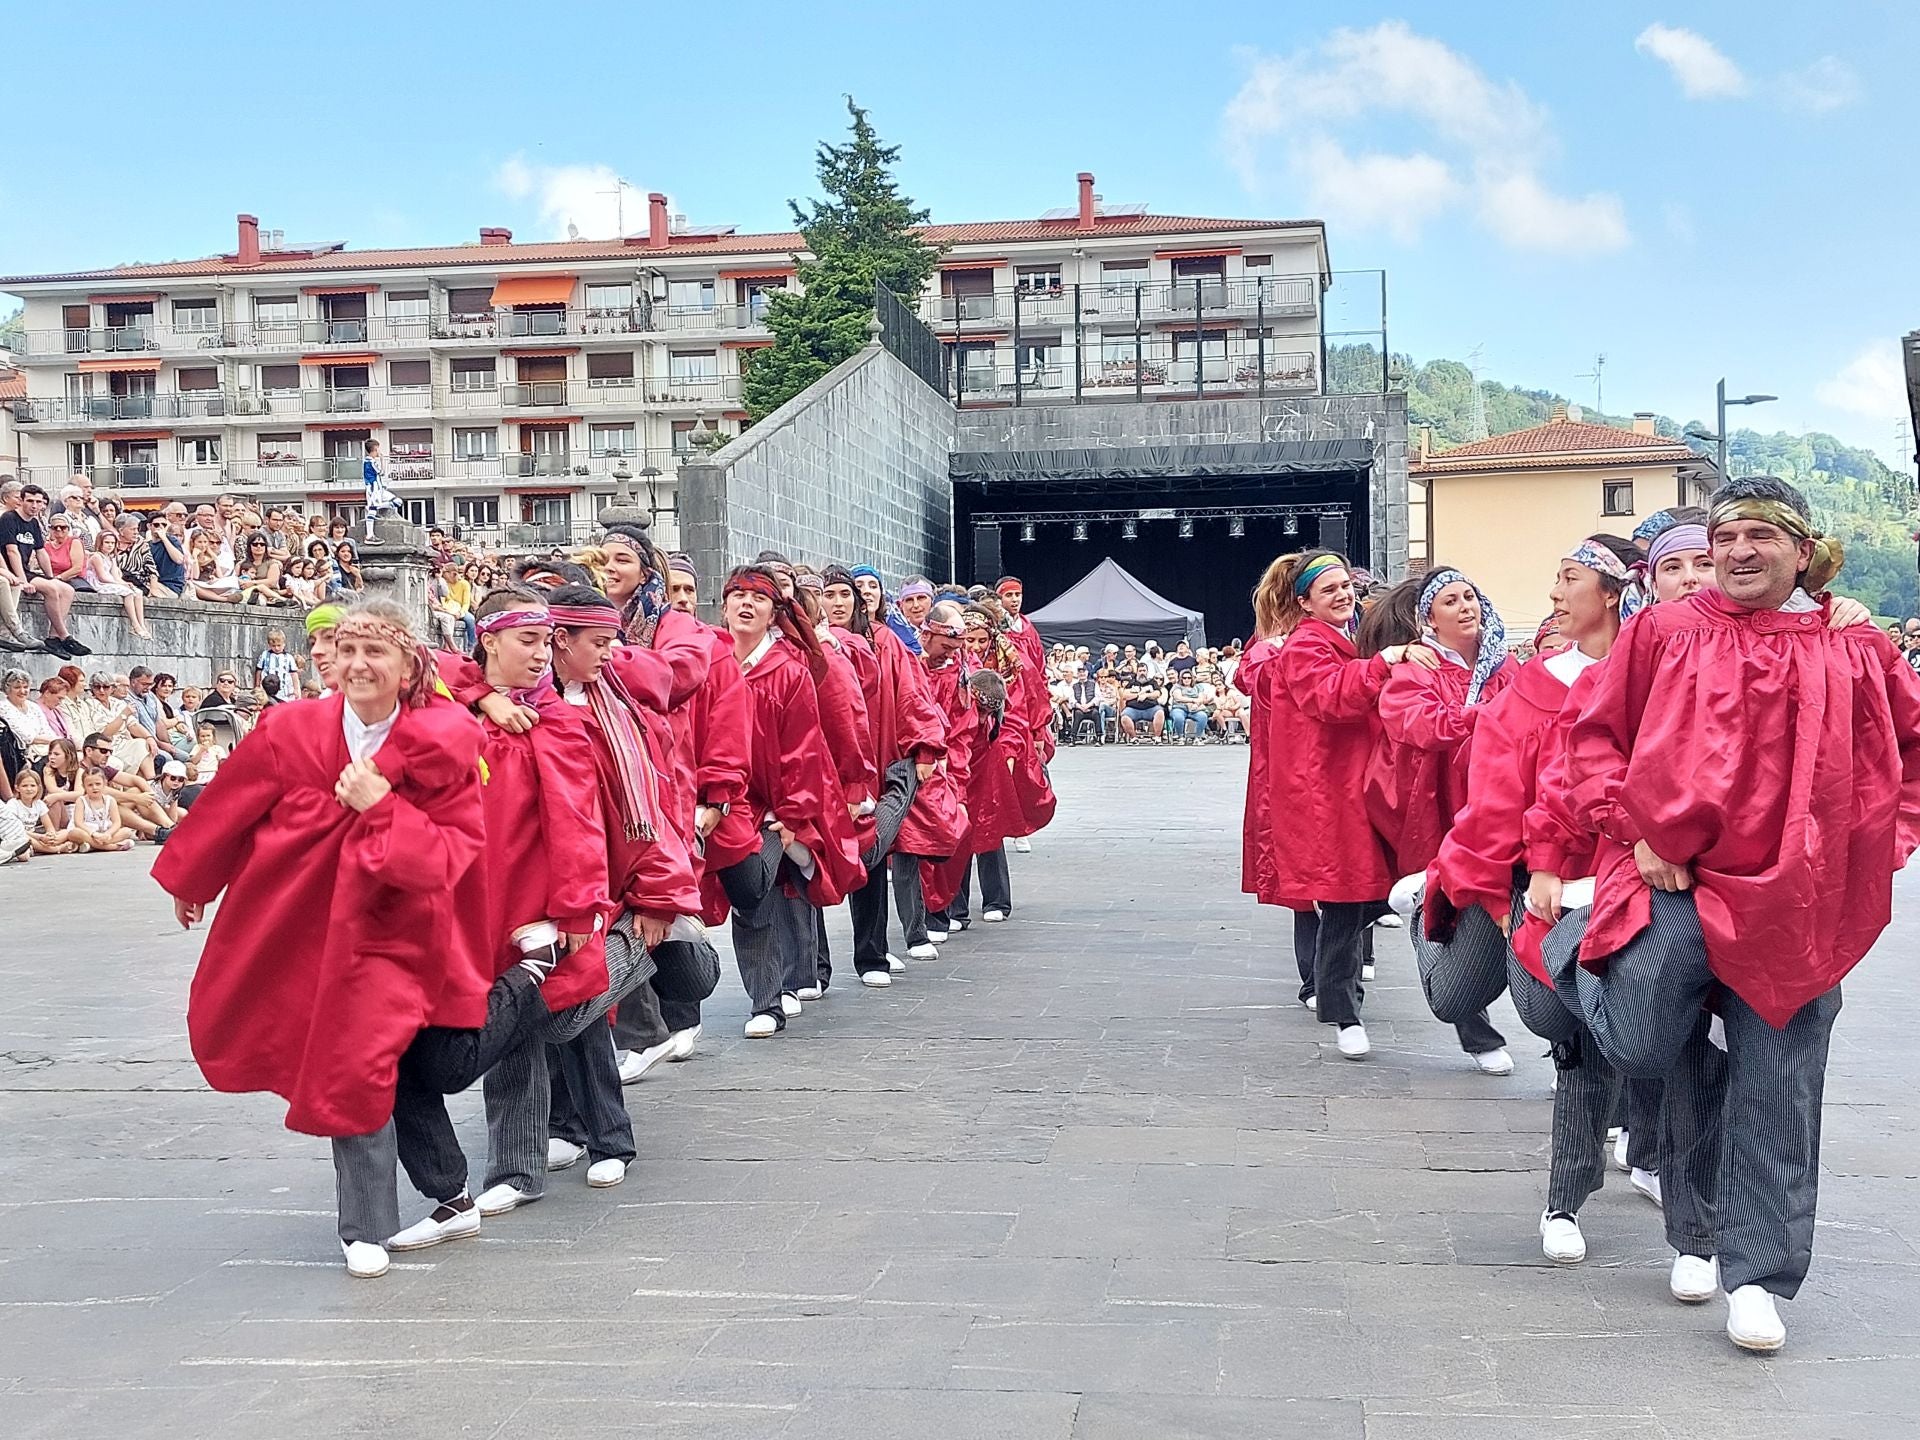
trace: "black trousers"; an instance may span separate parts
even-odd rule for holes
[[[908,948],[928,943],[928,917],[920,873],[921,857],[896,853],[890,860],[895,905]]]
[[[1320,926],[1320,915],[1316,910],[1294,911],[1294,952],[1301,983],[1296,998],[1303,1003],[1315,994],[1315,962]],[[1373,962],[1373,928],[1370,920],[1363,930],[1362,947],[1362,965]],[[1355,981],[1359,998],[1364,1000],[1364,986]],[[1384,913],[1385,906],[1374,906],[1375,911]]]
[[[1463,1052],[1472,1056],[1503,1048],[1504,1037],[1491,1023],[1487,1008],[1506,989],[1510,951],[1506,935],[1480,905],[1474,904],[1460,914],[1452,940],[1442,943],[1425,936],[1422,912],[1416,910],[1409,929],[1423,991],[1434,1016],[1454,1026]]]
[[[1324,902],[1319,905],[1319,920],[1315,944],[1312,993],[1316,996],[1317,1014],[1322,1022],[1344,1028],[1358,1023],[1363,995],[1360,979],[1361,968],[1366,961],[1371,924],[1383,910],[1382,902]]]
[[[971,922],[971,894],[973,877],[977,869],[980,885],[982,910],[996,910],[1009,915],[1012,908],[1009,864],[1003,847],[997,846],[991,850],[979,853],[972,857],[966,870],[962,875],[959,889],[944,913],[951,924]]]
[[[612,1036],[606,1024],[594,1024],[570,1041],[547,1045],[551,1095],[548,1134],[585,1147],[592,1162],[613,1158],[631,1161],[636,1155],[632,1122],[625,1108]]]
[[[659,1045],[672,1034],[698,1026],[701,1022],[702,1007],[699,1001],[678,1001],[663,999],[650,981],[620,1001],[615,1016],[613,1031],[616,1048],[628,1050],[644,1050]]]

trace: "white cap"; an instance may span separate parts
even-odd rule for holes
[[[188,773],[186,765],[178,760],[170,760],[164,765],[161,772],[163,777],[171,777],[186,778]]]

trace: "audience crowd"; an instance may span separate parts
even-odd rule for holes
[[[1107,643],[1096,656],[1088,646],[1054,645],[1048,653],[1047,674],[1057,734],[1062,744],[1108,743],[1161,744],[1246,743],[1247,699],[1231,682],[1243,648],[1237,639],[1224,647],[1195,649],[1182,640],[1170,655],[1155,641],[1138,646]]]

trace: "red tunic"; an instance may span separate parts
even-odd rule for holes
[[[927,681],[929,699],[943,719],[946,746],[943,759],[929,778],[921,783],[902,825],[895,849],[898,853],[940,859],[963,853],[968,822],[966,799],[978,719],[959,664],[952,659],[936,670],[926,666],[925,656],[915,657]]]
[[[729,808],[708,838],[696,864],[703,875],[727,868],[752,854],[759,846],[758,820],[747,798],[751,759],[751,702],[733,653],[732,637],[716,627],[702,626],[711,655],[711,666],[701,686],[687,704],[673,714],[676,742],[676,771],[684,777],[691,802]],[[689,828],[693,822],[692,807],[683,809]]]
[[[1032,743],[1043,762],[1050,760],[1055,752],[1056,744],[1053,728],[1053,709],[1046,676],[1047,661],[1046,646],[1032,622],[1021,616],[1005,634],[1021,656],[1024,674],[1030,681],[1024,702],[1025,716]]]
[[[1891,879],[1920,842],[1920,682],[1884,634],[1871,625],[1828,630],[1826,607],[1803,613],[1745,610],[1709,587],[1682,601],[1652,607],[1627,626],[1568,737],[1572,810],[1603,837],[1594,904],[1581,962],[1597,969],[1648,924],[1648,891],[1631,856],[1642,838],[1661,859],[1691,867],[1709,966],[1715,975],[1775,1028],[1840,982],[1877,939],[1891,918]]]
[[[483,1023],[494,966],[484,939],[485,896],[471,876],[485,836],[479,768],[481,727],[459,707],[441,700],[403,711],[373,762],[395,788],[376,805],[358,814],[334,799],[334,785],[350,759],[342,728],[343,697],[270,708],[212,781],[153,863],[155,881],[180,900],[207,904],[225,890],[190,990],[188,1021],[193,1052],[210,1086],[226,1092],[270,1091],[288,1100],[288,1128],[322,1136],[363,1135],[378,1129],[391,1117],[398,1059],[424,1025],[476,1027]]]
[[[870,649],[861,638],[846,631],[832,631],[822,645],[822,655],[814,674],[820,709],[821,724],[840,784],[839,793],[846,804],[855,805],[877,799],[879,787],[866,700],[855,650],[864,652],[863,661],[871,669],[876,668]],[[872,839],[874,824],[869,814],[854,821],[862,848]]]
[[[1249,739],[1249,763],[1243,818],[1242,892],[1255,895],[1262,904],[1281,905],[1272,859],[1268,785],[1271,690],[1277,670],[1273,663],[1280,653],[1281,641],[1261,638],[1246,649],[1233,673],[1232,683],[1250,698],[1247,732]]]
[[[1521,665],[1503,693],[1485,707],[1475,724],[1468,764],[1467,798],[1428,869],[1427,899],[1423,910],[1429,935],[1439,938],[1449,933],[1458,913],[1477,903],[1495,920],[1510,913],[1516,869],[1523,865],[1525,850],[1524,818],[1535,799],[1545,737],[1567,698],[1568,687],[1554,663],[1553,655]]]
[[[1447,660],[1435,671],[1413,663],[1394,668],[1378,699],[1380,730],[1367,770],[1365,789],[1368,817],[1387,847],[1396,876],[1426,870],[1466,798],[1468,743],[1483,706],[1508,685],[1519,666],[1509,659],[1490,675],[1475,706],[1465,704],[1472,671]]]
[[[933,699],[927,674],[921,662],[887,626],[877,624],[868,635],[876,663],[876,688],[868,697],[868,712],[877,767],[883,771],[898,759],[909,758],[918,763],[937,763],[945,754],[946,730],[944,714]]]
[[[1378,656],[1360,660],[1350,639],[1331,625],[1309,617],[1290,634],[1278,655],[1269,706],[1267,784],[1270,849],[1279,903],[1299,911],[1317,902],[1383,901],[1393,884],[1383,846],[1366,818],[1362,789],[1377,726],[1376,704],[1390,667]]]

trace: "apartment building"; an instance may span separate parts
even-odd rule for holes
[[[25,301],[24,397],[12,405],[25,472],[47,484],[82,470],[134,508],[239,491],[269,505],[358,517],[363,442],[382,440],[393,487],[416,522],[442,524],[482,544],[525,547],[582,539],[619,478],[629,475],[667,544],[676,542],[674,470],[686,457],[740,429],[742,373],[771,337],[764,324],[769,295],[792,284],[801,236],[688,225],[651,194],[646,230],[614,240],[516,244],[507,230],[482,228],[476,244],[361,252],[339,243],[291,243],[242,214],[233,251],[196,260],[0,278],[0,289]],[[951,351],[957,399],[965,405],[1320,391],[1323,363],[1320,310],[1329,275],[1324,229],[1317,221],[1254,221],[1154,215],[1143,206],[1105,206],[1082,173],[1076,204],[1034,219],[929,226],[922,234],[943,253],[921,313]]]

